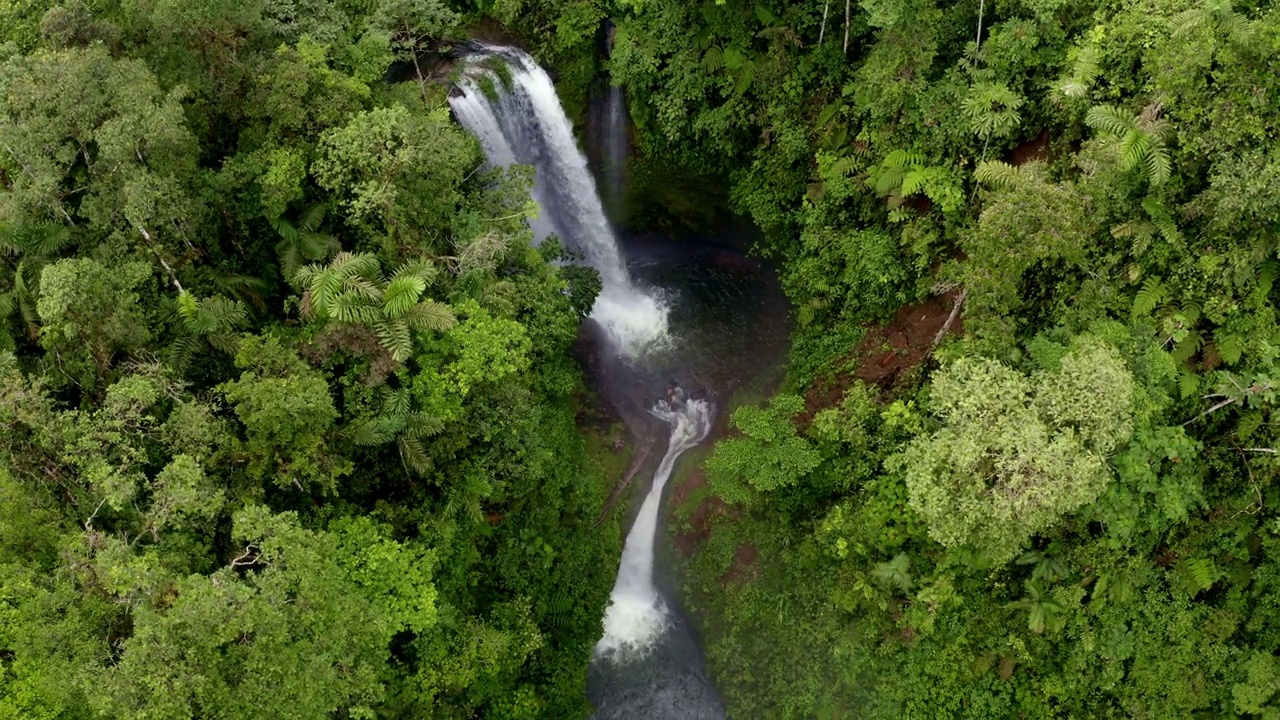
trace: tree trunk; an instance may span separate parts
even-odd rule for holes
[[[845,19],[844,34],[843,51],[846,55],[847,53],[849,41],[850,16],[850,6],[851,0],[846,0],[845,7]]]
[[[825,26],[827,22],[830,0],[827,0],[824,4],[824,9],[823,16],[820,28],[820,34],[818,44],[821,45],[825,34]]]

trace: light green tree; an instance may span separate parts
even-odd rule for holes
[[[432,556],[420,548],[396,542],[368,518],[342,520],[324,531],[304,530],[293,513],[274,514],[264,506],[248,506],[235,513],[232,538],[242,549],[211,575],[176,578],[171,604],[142,606],[136,611],[132,637],[122,643],[119,665],[106,672],[94,699],[101,712],[119,717],[188,718],[214,708],[219,717],[319,717],[335,712],[355,717],[374,717],[370,706],[382,696],[381,681],[388,669],[390,641],[399,632],[423,634],[436,624],[435,590],[431,582]]]
[[[1097,498],[1112,478],[1107,456],[1124,444],[1132,433],[1134,379],[1115,348],[1090,335],[1076,337],[1058,367],[1026,375],[990,359],[965,357],[936,374],[931,383],[931,407],[942,426],[911,441],[897,458],[904,471],[912,508],[925,519],[931,536],[945,546],[971,545],[997,565],[1009,561],[1032,535],[1052,527],[1060,518]]]
[[[92,362],[92,369],[78,371],[68,364],[63,365],[71,379],[91,384],[95,377],[105,377],[118,353],[137,350],[151,337],[148,324],[139,301],[138,287],[151,277],[151,270],[146,264],[133,262],[111,267],[90,259],[62,259],[41,271],[40,294],[36,306],[42,325],[40,333],[42,345],[51,352],[59,354],[68,360],[84,358]]]

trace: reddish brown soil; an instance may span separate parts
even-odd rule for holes
[[[1005,160],[1015,166],[1020,166],[1032,160],[1048,160],[1050,156],[1049,151],[1049,136],[1047,128],[1041,132],[1036,138],[1021,143],[1010,151]]]
[[[852,373],[843,373],[816,380],[805,396],[805,411],[800,419],[801,424],[807,424],[818,411],[838,404],[849,385],[856,379],[877,386],[885,391],[892,389],[904,372],[921,364],[932,351],[935,338],[946,322],[954,307],[957,293],[952,292],[932,297],[920,304],[902,307],[887,325],[867,328],[867,333],[851,352],[845,365],[855,367]],[[950,329],[950,334],[963,332],[961,320],[957,319]]]
[[[723,584],[737,585],[754,580],[759,575],[759,550],[753,545],[746,542],[736,547],[730,568],[720,579]]]

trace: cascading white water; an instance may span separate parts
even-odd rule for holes
[[[679,394],[672,402],[660,401],[650,412],[672,426],[668,448],[655,473],[651,488],[626,539],[618,574],[604,620],[604,635],[594,648],[598,657],[622,660],[643,655],[663,633],[669,621],[667,607],[653,581],[653,571],[657,523],[663,489],[679,456],[705,439],[710,429],[712,410],[707,400],[685,400]]]
[[[635,285],[624,265],[615,238],[606,218],[595,185],[549,76],[527,53],[512,47],[480,46],[463,60],[468,65],[450,102],[458,121],[480,140],[491,165],[529,164],[535,168],[534,198],[542,209],[540,217],[530,223],[539,241],[554,233],[570,247],[578,250],[601,276],[602,287],[591,316],[603,327],[619,351],[634,359],[667,339],[667,307],[658,296]],[[509,72],[496,72],[491,68],[494,61],[506,64]]]

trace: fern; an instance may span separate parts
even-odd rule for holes
[[[543,622],[549,627],[559,630],[565,630],[573,628],[573,612],[577,604],[569,593],[562,589],[557,589],[543,599],[544,610],[543,615]]]
[[[974,172],[975,179],[982,184],[998,189],[1011,189],[1015,187],[1019,178],[1019,172],[1017,168],[1003,161],[986,160],[979,163]]]
[[[1214,332],[1214,342],[1223,361],[1230,366],[1239,362],[1243,355],[1244,349],[1244,339],[1220,326]]]
[[[1183,368],[1180,372],[1178,378],[1180,395],[1182,399],[1190,399],[1194,397],[1198,394],[1200,383],[1200,377],[1187,368]]]
[[[1195,329],[1188,331],[1182,339],[1177,342],[1172,352],[1170,353],[1174,360],[1181,363],[1190,360],[1204,345],[1204,337],[1202,331]]]
[[[1181,559],[1174,567],[1175,572],[1185,588],[1193,595],[1208,589],[1222,577],[1223,573],[1212,560],[1203,558]]]
[[[1167,289],[1159,278],[1149,277],[1135,296],[1133,311],[1134,316],[1147,316],[1166,299],[1168,295]]]
[[[1141,204],[1150,217],[1153,224],[1164,238],[1173,245],[1182,245],[1182,235],[1171,215],[1162,202],[1153,196],[1148,196]],[[1166,166],[1165,172],[1169,171]]]
[[[878,581],[887,586],[894,587],[904,592],[909,591],[914,583],[910,573],[910,562],[908,556],[904,553],[900,553],[891,560],[874,566],[871,573]]]

